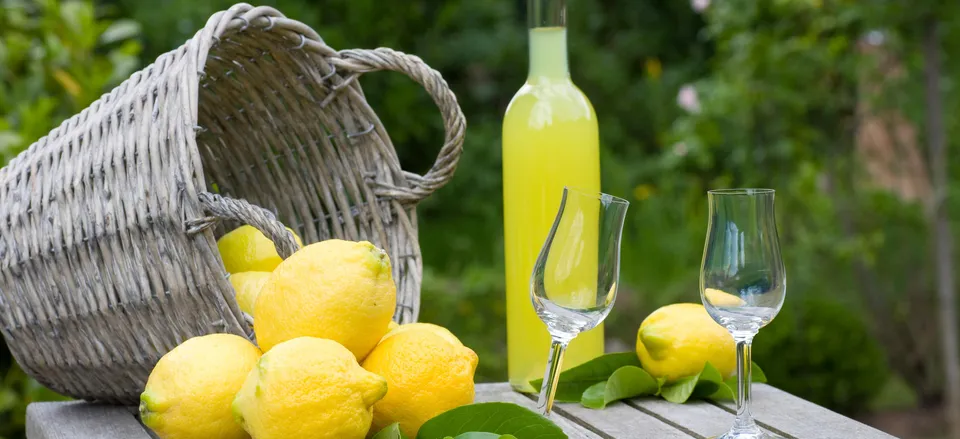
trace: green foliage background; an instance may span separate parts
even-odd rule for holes
[[[785,313],[759,334],[755,355],[773,384],[846,414],[862,413],[892,374],[910,384],[922,404],[938,404],[942,396],[934,331],[916,322],[934,320],[930,238],[923,207],[869,184],[854,146],[858,102],[867,99],[884,108],[896,108],[922,132],[925,121],[920,43],[925,17],[942,16],[944,53],[959,43],[956,6],[931,0],[908,2],[832,0],[716,0],[700,14],[686,2],[673,0],[568,0],[571,62],[574,79],[592,100],[600,119],[604,191],[629,198],[633,202],[624,238],[621,295],[606,325],[610,343],[631,347],[641,319],[658,306],[679,301],[699,301],[697,280],[706,222],[705,190],[725,186],[763,186],[778,189],[778,220],[790,283]],[[447,326],[480,354],[479,381],[505,380],[505,317],[501,218],[500,126],[503,110],[526,76],[526,36],[523,1],[417,0],[386,2],[379,0],[263,0],[317,30],[335,49],[388,47],[415,54],[443,73],[456,93],[470,125],[456,179],[420,206],[421,242],[425,263],[422,319]],[[203,26],[209,15],[233,4],[227,0],[103,0],[0,0],[0,162],[5,161],[162,52],[175,48]],[[440,118],[427,95],[408,79],[385,73],[363,77],[363,88],[394,140],[405,168],[419,173],[429,168],[442,141]],[[0,437],[21,435],[23,408],[28,401],[47,397],[6,359],[0,363],[7,377],[0,386]],[[871,31],[882,32],[885,47],[902,61],[904,74],[881,94],[865,97],[858,86],[877,60],[862,55],[857,47]],[[944,73],[946,114],[956,114],[955,62],[948,58]],[[677,93],[685,85],[696,87],[700,108],[693,113],[677,106]],[[909,342],[911,336],[934,340],[919,347]],[[950,140],[960,126],[948,119]],[[958,205],[951,196],[949,210],[956,213]]]

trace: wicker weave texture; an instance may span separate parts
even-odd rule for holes
[[[253,332],[238,307],[216,246],[216,236],[241,223],[255,225],[274,240],[282,257],[297,249],[284,225],[291,227],[308,243],[333,238],[370,241],[388,250],[398,285],[397,321],[409,322],[417,319],[422,268],[414,206],[452,178],[461,150],[466,123],[455,98],[442,77],[416,57],[387,49],[334,51],[315,32],[271,8],[240,4],[217,14],[186,44],[164,55],[24,151],[0,171],[0,330],[21,367],[44,385],[72,397],[134,405],[152,368],[162,355],[189,337],[221,331],[251,337]],[[389,136],[365,99],[357,79],[365,73],[385,70],[402,72],[423,86],[440,109],[447,135],[435,165],[423,176],[403,171]]]

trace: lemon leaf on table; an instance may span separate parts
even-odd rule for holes
[[[466,405],[445,412],[424,423],[417,435],[417,439],[443,439],[450,437],[461,439],[483,439],[495,437],[512,436],[516,439],[567,439],[566,434],[550,420],[530,410],[515,404],[499,402],[489,402]],[[478,433],[494,433],[498,436],[477,436]]]
[[[703,398],[708,397],[718,392],[722,392],[722,388],[727,386],[724,382],[722,374],[709,362],[706,362],[703,369],[699,374],[697,384],[694,390],[692,397],[697,398]]]
[[[738,392],[738,382],[735,374],[724,381],[726,390],[722,388],[716,393],[708,397],[711,399],[726,399],[731,400],[735,399]],[[765,374],[762,370],[756,363],[752,363],[752,383],[766,383],[767,381]]]
[[[734,376],[734,381],[731,386],[729,380],[722,385],[712,394],[706,397],[709,399],[716,400],[731,400],[735,399],[736,393],[734,389],[737,385],[735,381],[736,379]]]
[[[692,398],[702,398],[709,397],[723,391],[722,387],[727,387],[720,372],[710,363],[706,362],[702,370],[697,374],[692,376],[684,377],[672,383],[666,384],[661,390],[661,396],[668,401],[681,404]]]
[[[661,390],[661,396],[668,401],[680,404],[685,403],[694,392],[699,376],[699,375],[685,377],[664,386]]]
[[[379,431],[379,432],[372,437],[372,439],[408,439],[402,432],[399,427],[399,423],[394,423]]]
[[[721,374],[711,363],[707,362],[701,372],[695,375],[682,378],[672,383],[666,384],[661,388],[661,396],[668,401],[676,403],[684,403],[691,399],[704,398],[718,400],[725,399],[729,400],[735,398],[737,393],[737,380],[736,375],[724,380]],[[753,362],[753,382],[766,382],[766,377],[757,365]]]
[[[658,389],[657,395],[660,395],[660,393],[667,381],[666,379],[662,377],[657,377],[659,378],[656,378]]]
[[[555,400],[562,402],[580,402],[585,391],[592,386],[609,379],[614,372],[625,366],[641,367],[639,359],[635,352],[623,352],[603,355],[561,373],[558,380]],[[531,386],[539,392],[543,380],[539,379],[530,382]]]
[[[595,384],[584,391],[581,400],[581,404],[586,407],[596,409],[602,409],[612,402],[644,395],[655,395],[659,389],[659,384],[651,375],[638,366],[623,366],[615,371],[608,380]]]

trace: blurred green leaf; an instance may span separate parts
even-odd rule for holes
[[[100,35],[99,39],[102,44],[110,44],[139,36],[141,29],[140,24],[132,20],[126,19],[122,19],[111,23]]]

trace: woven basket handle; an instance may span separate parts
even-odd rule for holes
[[[223,220],[236,220],[254,227],[262,232],[273,241],[279,256],[285,259],[298,250],[299,246],[292,235],[281,222],[279,222],[271,212],[240,199],[233,199],[202,191],[199,195],[200,203],[210,216],[185,222],[188,234],[195,234],[215,225]]]
[[[372,50],[343,50],[338,52],[339,57],[331,57],[327,60],[338,69],[360,73],[388,70],[403,73],[424,87],[440,110],[445,125],[445,141],[432,168],[423,176],[407,172],[405,176],[412,183],[412,187],[399,187],[380,183],[380,194],[405,202],[419,202],[444,185],[452,178],[461,155],[466,126],[466,121],[455,96],[439,72],[431,68],[418,57],[386,48],[379,48]]]

